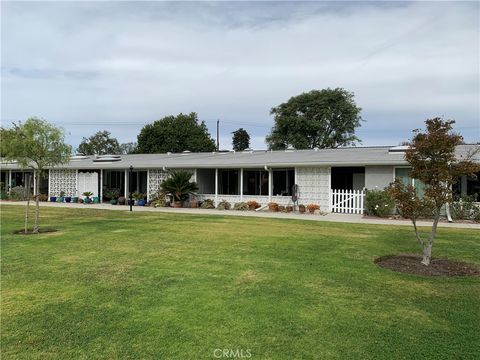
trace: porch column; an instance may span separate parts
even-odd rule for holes
[[[146,195],[147,203],[148,203],[150,197],[149,194],[150,193],[149,184],[150,180],[149,179],[149,169],[147,169],[147,191]]]
[[[193,181],[196,182],[197,182],[197,169],[194,169],[193,177]]]
[[[48,173],[48,189],[47,191],[48,201],[50,201],[50,197],[51,191],[50,192],[51,186],[51,172],[49,168]],[[78,190],[78,175],[77,177],[77,192]]]
[[[129,194],[128,196],[128,169],[125,169],[125,173],[124,186],[124,197],[127,198],[128,198]]]
[[[11,192],[12,182],[12,170],[9,170],[8,175],[8,194],[12,193]]]
[[[100,186],[99,201],[100,205],[103,201],[103,169],[101,169],[100,172]]]
[[[215,171],[215,206],[217,206],[218,202],[218,168],[216,168]]]
[[[272,181],[273,175],[272,170],[273,169],[269,168],[268,173],[268,197],[270,203],[271,201],[273,188],[272,190]]]
[[[243,168],[241,168],[240,171],[240,199],[241,203],[243,200]]]

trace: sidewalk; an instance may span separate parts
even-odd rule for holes
[[[347,214],[329,213],[325,215],[300,214],[296,213],[276,213],[265,211],[243,211],[207,209],[178,208],[158,208],[134,206],[133,212],[157,212],[200,215],[241,216],[266,218],[303,220],[316,221],[324,221],[350,223],[372,224],[385,225],[412,226],[410,220],[396,220],[376,218],[365,218],[361,215],[353,214]],[[84,209],[94,209],[118,211],[128,211],[130,207],[123,205],[112,205],[107,203],[86,205],[82,204],[62,203],[41,202],[41,207],[73,208]],[[480,230],[480,224],[466,223],[454,223],[440,222],[438,227],[475,229]],[[25,202],[20,202],[0,201],[0,205],[25,205]],[[417,226],[431,226],[431,222],[420,221]]]

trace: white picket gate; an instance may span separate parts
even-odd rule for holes
[[[330,192],[330,198],[331,212],[340,213],[363,214],[364,210],[364,206],[365,190],[339,190],[331,189]]]

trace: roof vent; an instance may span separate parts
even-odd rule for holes
[[[244,149],[242,152],[245,153],[253,153],[253,149],[249,148]]]
[[[410,147],[408,146],[403,145],[399,146],[396,146],[388,149],[389,154],[394,154],[403,153]]]
[[[72,161],[87,159],[89,158],[89,156],[79,155],[73,155],[75,156],[71,156],[70,159]]]
[[[119,155],[96,155],[94,159],[92,160],[95,162],[110,162],[119,161],[121,160],[121,156]]]

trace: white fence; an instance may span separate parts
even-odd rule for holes
[[[337,213],[363,214],[364,208],[365,190],[330,190],[330,199],[331,211]]]

